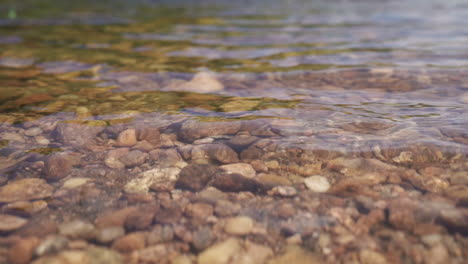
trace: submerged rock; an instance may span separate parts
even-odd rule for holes
[[[28,178],[11,182],[5,185],[0,188],[0,202],[9,203],[19,201],[25,201],[30,200],[43,199],[51,196],[53,191],[53,187],[51,185],[47,184],[45,180],[36,178]]]
[[[179,82],[167,87],[168,90],[185,91],[195,92],[202,93],[210,93],[222,91],[224,89],[224,85],[215,78],[212,73],[204,72],[200,72],[196,74],[191,80],[187,82]]]
[[[23,218],[11,215],[4,214],[0,214],[0,232],[7,232],[15,230],[23,226],[27,223],[27,220]]]
[[[217,243],[204,251],[198,256],[198,264],[226,264],[230,263],[230,260],[242,250],[241,243],[238,239],[231,238],[221,242]]]
[[[181,170],[180,174],[175,186],[177,188],[184,189],[192,191],[199,191],[203,189],[213,177],[218,170],[216,166],[205,164],[190,164]]]
[[[305,179],[304,178],[304,183],[308,189],[309,189],[314,192],[325,192],[329,190],[330,188],[330,184],[326,178],[322,176],[318,175],[314,175],[316,176],[311,176]]]
[[[84,125],[73,123],[59,123],[56,128],[55,131],[58,140],[66,145],[81,147],[88,147],[94,145],[96,141],[96,135],[104,130],[104,123],[100,123],[88,125]]]
[[[225,122],[200,122],[192,120],[188,120],[183,123],[181,127],[178,135],[181,140],[189,142],[192,142],[197,139],[214,136],[223,135],[231,135],[236,133],[240,130],[241,126],[241,122],[237,121]]]
[[[125,185],[124,190],[129,193],[147,193],[151,185],[159,183],[164,184],[172,184],[176,181],[181,170],[178,168],[172,167],[167,168],[158,168],[143,172],[136,178],[132,180]]]

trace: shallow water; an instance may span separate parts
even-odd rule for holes
[[[251,241],[269,255],[246,263],[282,263],[290,254],[332,263],[385,263],[462,263],[467,256],[468,212],[468,140],[467,136],[468,112],[468,3],[456,0],[372,1],[299,1],[110,1],[67,3],[52,1],[0,1],[0,113],[0,204],[1,260],[13,262],[16,251],[8,249],[27,240],[66,239],[69,244],[58,249],[30,255],[42,264],[74,247],[89,258],[92,246],[110,247],[134,263],[166,263],[183,254],[204,264],[203,253],[213,249],[213,244],[231,240],[230,249],[241,243],[243,249],[231,252],[231,263],[242,263],[238,256],[252,254]],[[101,240],[103,211],[110,213],[135,208],[154,213],[123,221],[125,237]],[[176,234],[162,243],[150,242],[138,248],[131,248],[119,239],[166,227]],[[255,230],[239,235],[225,227],[229,216],[245,215],[255,222]],[[217,171],[198,187],[188,186],[181,175],[203,176],[196,164],[207,164]],[[69,224],[78,219],[90,225],[93,232],[86,237],[71,233]],[[242,163],[242,170],[231,180],[225,164]],[[224,213],[224,199],[241,207]],[[314,189],[307,179],[325,189]]]

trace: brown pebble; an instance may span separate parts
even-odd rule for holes
[[[8,258],[11,264],[25,264],[30,263],[31,260],[35,249],[39,244],[39,239],[36,237],[27,237],[29,238],[24,238],[17,241],[10,249],[8,253]]]
[[[180,173],[177,181],[175,187],[180,189],[184,189],[192,191],[198,191],[202,190],[211,179],[217,171],[217,167],[212,165],[198,164],[190,164],[182,169]]]
[[[135,145],[137,143],[136,130],[134,129],[128,129],[123,131],[118,135],[117,140],[117,145],[124,147],[127,147]]]
[[[135,232],[126,235],[114,241],[113,245],[112,243],[112,248],[120,252],[125,253],[145,248],[146,242],[146,234],[142,232]]]
[[[212,185],[220,190],[224,191],[233,192],[239,192],[246,191],[255,192],[259,190],[260,186],[257,181],[253,180],[254,179],[247,178],[239,174],[218,173],[214,178]]]

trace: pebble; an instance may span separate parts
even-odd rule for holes
[[[268,264],[320,264],[325,263],[320,257],[311,252],[308,251],[298,246],[294,245],[288,246],[283,254],[277,256],[268,262]]]
[[[61,179],[67,176],[70,172],[72,168],[80,163],[80,156],[70,155],[66,153],[56,153],[58,154],[53,154],[48,157],[45,161],[45,177],[47,180],[54,181]]]
[[[42,133],[42,129],[38,127],[35,127],[28,129],[24,131],[24,134],[29,137],[33,137],[37,136]]]
[[[115,249],[120,252],[125,253],[131,252],[137,250],[145,248],[146,242],[145,243],[146,240],[145,233],[141,232],[133,232],[135,233],[130,233],[126,235],[115,240],[113,244],[112,243],[112,248]]]
[[[260,185],[262,188],[268,190],[273,188],[277,186],[286,186],[291,185],[291,183],[289,179],[283,176],[284,177],[275,174],[269,173],[260,173],[255,179]]]
[[[215,78],[212,73],[206,72],[200,72],[196,74],[190,81],[181,83],[181,84],[170,87],[171,90],[184,91],[196,92],[201,93],[210,93],[222,91],[224,89],[224,85]]]
[[[190,217],[197,219],[205,220],[209,217],[213,215],[213,208],[214,207],[209,204],[203,203],[192,203],[194,204],[189,204],[185,209],[185,214]]]
[[[70,222],[59,225],[59,231],[60,235],[66,236],[71,238],[74,239],[91,239],[95,237],[95,233],[96,231],[94,225],[88,222],[81,220],[75,220]]]
[[[238,154],[232,149],[228,146],[224,144],[218,143],[215,144],[203,145],[203,149],[208,157],[213,160],[215,160],[223,164],[230,164],[239,162]]]
[[[120,158],[120,161],[127,167],[133,167],[138,166],[144,163],[148,158],[148,154],[143,152],[139,150],[133,150],[128,153]]]
[[[171,226],[167,225],[157,225],[148,233],[147,237],[147,241],[148,245],[152,245],[160,243],[169,242],[173,240],[174,236],[174,232]]]
[[[114,227],[123,227],[128,216],[136,212],[139,209],[136,207],[127,207],[118,210],[112,211],[108,211],[101,214],[96,218],[94,223],[97,228]]]
[[[26,142],[25,141],[25,140],[20,134],[8,132],[4,132],[6,133],[2,133],[0,136],[1,139],[7,141],[14,141],[22,143]]]
[[[238,217],[233,217],[226,220],[224,227],[224,231],[229,234],[234,235],[245,235],[249,234],[252,230],[254,226],[254,222],[250,217],[244,216],[236,216]]]
[[[254,178],[256,174],[256,172],[253,167],[249,164],[245,163],[235,163],[233,164],[223,165],[219,167],[228,173],[236,173],[241,175],[247,178]]]
[[[65,181],[62,186],[63,188],[72,189],[77,188],[84,185],[90,181],[90,179],[89,178],[77,177],[76,178],[72,178]]]
[[[4,214],[0,214],[0,232],[9,232],[18,229],[23,226],[27,223],[27,220],[23,218],[16,216]]]
[[[230,263],[230,260],[241,251],[241,242],[237,239],[231,238],[221,242],[220,242],[212,246],[205,250],[199,255],[197,259],[199,264],[226,264]]]
[[[155,146],[159,144],[161,140],[161,136],[158,128],[154,127],[146,127],[138,129],[137,133],[138,135],[138,139],[141,141],[146,141]]]
[[[117,138],[117,145],[120,146],[125,147],[129,147],[135,145],[137,142],[136,130],[134,129],[127,129],[119,133],[119,134]]]
[[[233,192],[239,192],[246,191],[255,192],[259,190],[260,186],[257,181],[253,179],[247,178],[239,174],[217,173],[212,182],[212,185],[222,191]]]
[[[215,206],[215,210],[214,210],[216,214],[217,215],[222,217],[235,215],[241,210],[241,206],[240,204],[231,202],[227,200],[217,200]]]
[[[83,125],[74,123],[60,123],[56,126],[55,130],[55,134],[57,134],[57,139],[64,144],[79,147],[89,147],[95,145],[96,139],[97,134],[104,130],[105,122],[96,121],[95,120],[96,124],[87,125]]]
[[[104,161],[107,167],[114,169],[121,169],[125,168],[125,164],[119,160],[121,157],[128,154],[130,150],[127,148],[117,148],[109,151],[106,156],[105,161]]]
[[[42,199],[47,198],[51,196],[53,191],[53,187],[51,185],[47,184],[45,180],[37,178],[28,178],[11,182],[4,186],[0,187],[0,202],[5,203],[9,203],[18,201],[22,201]]]
[[[231,135],[237,133],[241,127],[241,122],[237,121],[227,122],[200,122],[192,120],[188,120],[183,123],[177,136],[182,140],[190,143],[197,139],[216,136],[223,135]]]
[[[57,235],[47,236],[43,241],[42,240],[35,250],[35,255],[40,256],[41,256],[58,252],[67,247],[69,243],[69,241],[66,237]]]
[[[146,228],[150,226],[153,221],[155,213],[157,212],[158,208],[158,206],[147,205],[145,206],[140,206],[137,211],[127,216],[125,220],[125,228],[128,230],[141,230]]]
[[[331,188],[330,184],[326,178],[322,176],[316,175],[304,179],[304,183],[308,189],[314,192],[320,192],[318,193],[326,192]]]
[[[193,233],[192,242],[192,244],[196,250],[201,251],[209,247],[212,243],[215,237],[210,227],[202,227]]]
[[[123,227],[117,226],[110,226],[112,227],[107,227],[97,230],[96,235],[96,240],[101,243],[109,243],[125,235],[125,230]]]
[[[181,170],[178,178],[175,185],[176,188],[183,189],[196,192],[202,190],[207,184],[214,176],[214,174],[219,170],[216,166],[204,164],[190,164]]]
[[[143,172],[137,177],[133,179],[125,185],[124,190],[128,193],[147,193],[151,185],[158,183],[162,183],[175,182],[181,170],[178,168],[172,167],[167,168],[157,168]]]
[[[32,259],[35,248],[36,248],[40,241],[37,237],[26,237],[28,238],[23,238],[17,241],[9,250],[8,255],[9,263],[16,264],[26,264],[30,263],[31,259]]]
[[[364,249],[359,252],[359,256],[362,264],[386,264],[387,262],[385,257],[381,254],[375,251],[367,249]]]
[[[284,197],[292,197],[297,195],[297,191],[294,187],[290,186],[277,186],[273,188],[267,193],[270,195],[276,195]]]
[[[18,214],[31,216],[39,212],[44,209],[48,206],[47,202],[43,200],[40,200],[36,201],[20,201],[7,204],[1,208],[7,213],[11,212],[13,214]]]
[[[84,250],[66,250],[61,252],[56,255],[46,256],[40,258],[31,263],[33,264],[111,264],[121,264],[125,263],[121,255],[114,251],[104,248],[97,247],[91,246],[93,247],[88,247]]]
[[[41,145],[46,145],[50,144],[50,142],[46,137],[42,136],[38,136],[36,137],[35,138],[36,142]]]

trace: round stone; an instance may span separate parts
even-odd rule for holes
[[[254,221],[249,217],[245,216],[239,216],[237,217],[229,218],[226,222],[224,228],[225,232],[234,235],[245,235],[249,234],[252,230],[254,225]]]
[[[305,184],[307,188],[314,192],[325,192],[329,190],[330,186],[330,184],[326,178],[322,176],[318,175],[314,175],[309,177],[304,180],[304,184]]]

